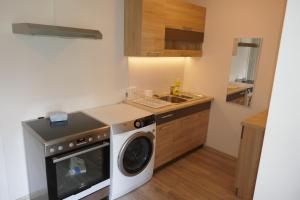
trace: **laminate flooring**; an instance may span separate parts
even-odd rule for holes
[[[236,160],[227,157],[208,148],[204,147],[192,153],[156,172],[150,181],[136,190],[118,199],[119,200],[239,200],[235,195],[234,182]]]

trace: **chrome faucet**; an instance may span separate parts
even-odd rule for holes
[[[175,86],[170,86],[170,95],[174,95],[174,92]]]

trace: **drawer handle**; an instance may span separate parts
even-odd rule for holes
[[[166,115],[159,118],[164,119],[169,118],[174,116],[174,114],[170,114]]]
[[[147,55],[150,56],[159,56],[160,54],[160,52],[148,52]]]
[[[192,28],[185,26],[181,27],[184,29],[182,30],[191,31],[192,29]]]

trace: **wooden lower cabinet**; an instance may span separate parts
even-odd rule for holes
[[[246,103],[246,96],[241,96],[241,97],[234,99],[229,102],[234,103],[241,105],[245,105]]]
[[[253,197],[258,169],[264,137],[265,125],[267,117],[267,112],[262,112],[257,115],[253,116],[242,122],[243,128],[241,138],[238,160],[235,183],[236,191],[237,196],[242,200],[249,200],[253,199]]]
[[[157,127],[156,140],[156,149],[155,164],[155,168],[159,167],[168,162],[195,148],[200,146],[205,143],[208,128],[209,116],[209,109],[199,112],[177,119],[171,121],[160,125]]]
[[[175,156],[179,156],[205,143],[207,133],[208,123],[209,112],[208,110],[198,113],[194,114],[184,117],[178,121],[179,127],[179,131],[175,132],[174,135],[174,152]]]
[[[236,93],[228,94],[226,98],[226,101],[231,103],[235,103],[241,105],[246,105],[247,101],[247,91],[245,90],[243,91],[241,91]]]
[[[174,134],[178,131],[177,126],[177,120],[175,120],[158,126],[157,128],[156,137],[156,145],[155,164],[155,168],[160,166],[173,159],[174,157],[172,149],[173,147],[173,142]]]

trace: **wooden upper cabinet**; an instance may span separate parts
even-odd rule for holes
[[[165,4],[164,1],[154,0],[125,0],[125,50],[125,56],[161,56],[164,49],[164,35],[165,31],[164,16],[164,8]]]
[[[164,19],[164,3],[163,1],[153,0],[143,0],[143,11],[142,32],[142,55],[147,56],[160,56],[163,51],[164,47],[164,32],[165,28]]]
[[[183,0],[125,0],[125,44],[124,48],[125,56],[173,56],[189,57],[202,56],[202,45],[204,36],[205,16],[205,8],[203,7],[188,3]]]
[[[172,28],[176,29],[192,31],[199,32],[204,32],[205,26],[205,18],[206,10],[204,7],[185,2],[184,0],[166,0],[166,10],[165,23],[167,28]]]
[[[202,56],[202,46],[204,39],[205,20],[206,8],[194,4],[188,3],[183,0],[165,0],[166,5],[165,16],[165,50],[164,52],[166,56],[173,56],[194,57],[198,57]]]

